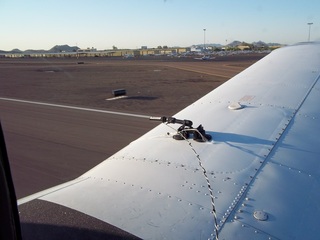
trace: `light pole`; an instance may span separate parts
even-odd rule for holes
[[[310,43],[310,39],[311,25],[314,23],[310,22],[306,24],[310,25],[309,26],[309,29],[308,40]]]
[[[204,33],[204,46],[203,50],[205,51],[205,35],[206,29],[203,29]]]

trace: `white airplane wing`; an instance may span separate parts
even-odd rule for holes
[[[195,131],[187,126],[181,133],[191,133],[187,140],[175,140],[173,136],[181,125],[171,123],[175,120],[163,118],[164,122],[74,181],[67,183],[20,200],[20,218],[28,219],[28,211],[46,209],[43,205],[57,206],[48,209],[67,209],[78,212],[98,221],[110,224],[140,238],[150,239],[317,239],[320,235],[319,221],[320,211],[320,116],[320,43],[305,43],[278,49],[216,89],[175,115],[174,119],[191,120],[194,128],[201,124],[212,139],[204,142],[192,140]],[[81,221],[80,216],[73,221]]]

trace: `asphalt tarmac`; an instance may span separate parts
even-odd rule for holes
[[[256,56],[251,58],[233,59],[213,62],[139,61],[116,61],[86,60],[85,64],[75,65],[74,60],[63,59],[59,60],[36,60],[32,59],[0,60],[0,116],[6,142],[16,193],[18,199],[75,178],[92,168],[158,124],[148,120],[148,116],[175,113],[224,82],[259,59],[264,56]],[[132,93],[126,99],[111,101],[104,100],[112,95],[106,96],[105,89],[113,89],[118,86],[119,82]],[[15,101],[16,99],[29,101]],[[125,115],[116,113],[130,113]],[[100,88],[104,88],[103,94]]]
[[[0,102],[1,119],[5,134],[12,173],[18,198],[23,197],[47,188],[67,181],[76,178],[105,159],[149,130],[156,125],[147,118],[119,115],[106,112],[95,112],[84,110],[45,106],[31,103],[25,103],[2,100]]]

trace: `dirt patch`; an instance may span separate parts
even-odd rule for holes
[[[150,60],[120,60],[88,58],[79,60],[75,59],[51,59],[0,59],[0,96],[2,97],[71,105],[153,115],[169,115],[174,114],[212,90],[234,75],[253,63],[257,59],[241,59],[205,62],[193,61]],[[120,88],[125,89],[127,93],[127,98],[110,101],[105,100],[113,97],[112,90]],[[221,76],[218,71],[230,74],[227,76]],[[80,60],[84,64],[77,64]],[[228,70],[228,65],[233,67]]]

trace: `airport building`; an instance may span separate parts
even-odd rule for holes
[[[133,49],[135,50],[130,49],[102,50],[100,51],[93,48],[87,49],[80,49],[75,52],[66,52],[52,53],[48,52],[38,53],[40,52],[34,53],[0,53],[0,57],[13,58],[26,58],[31,57],[29,58],[44,57],[77,57],[75,58],[84,57],[123,57],[130,56],[134,57],[153,56],[158,56],[175,55],[185,53],[191,50],[188,48],[182,48],[178,47],[170,48],[165,47],[163,48],[148,48],[144,47],[140,49]]]

